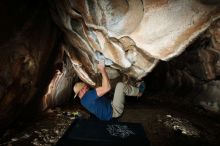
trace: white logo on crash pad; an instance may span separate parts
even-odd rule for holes
[[[119,137],[124,138],[125,138],[131,135],[135,135],[136,134],[125,125],[107,125],[107,128],[106,128],[110,135]]]

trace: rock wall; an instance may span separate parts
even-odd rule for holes
[[[33,2],[22,1],[14,2],[16,1],[1,1],[2,21],[6,21],[1,26],[1,37],[2,39],[0,49],[0,126],[0,133],[2,134],[1,130],[16,122],[17,118],[26,118],[30,119],[34,117],[41,107],[42,98],[44,91],[47,87],[52,76],[54,61],[58,53],[58,39],[60,34],[56,26],[53,22],[50,15],[47,4],[41,1],[31,1]]]
[[[219,42],[219,36],[220,20],[216,20],[209,28],[209,29],[199,36],[191,45],[187,47],[185,52],[184,52],[179,56],[167,62],[162,62],[156,67],[154,71],[150,73],[147,77],[147,81],[149,85],[149,91],[164,91],[168,93],[173,92],[173,96],[177,95],[181,98],[170,99],[165,97],[160,100],[166,100],[166,102],[177,102],[182,104],[185,102],[186,105],[196,106],[201,107],[208,111],[216,113],[220,113],[220,97],[219,99],[220,91],[219,70],[220,68],[219,63],[220,59]]]
[[[117,70],[121,73],[137,80],[139,80],[147,75],[155,67],[159,60],[163,60],[166,61],[182,53],[185,49],[198,35],[206,30],[213,21],[219,18],[220,10],[219,5],[207,5],[199,1],[193,0],[175,0],[158,0],[154,1],[148,0],[127,0],[129,1],[121,0],[122,1],[112,0],[95,1],[85,0],[67,0],[61,1],[57,0],[55,1],[51,1],[52,15],[55,22],[61,29],[64,33],[65,40],[69,47],[65,49],[66,53],[70,56],[73,65],[79,77],[90,85],[95,86],[96,83],[95,76],[97,72],[95,65],[97,52],[102,53],[105,58],[110,60],[114,63],[110,65],[112,70]],[[83,61],[79,58],[85,58]]]

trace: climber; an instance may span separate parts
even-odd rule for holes
[[[83,107],[84,107],[90,112],[95,115],[98,119],[106,121],[113,119],[111,118],[116,118],[121,116],[123,112],[124,109],[125,95],[130,96],[134,96],[138,97],[142,96],[143,93],[145,89],[145,84],[143,81],[138,83],[137,87],[132,86],[121,82],[117,83],[114,94],[113,100],[111,101],[105,97],[106,93],[110,91],[111,90],[111,86],[109,80],[108,75],[106,71],[104,63],[100,62],[99,62],[97,66],[97,67],[100,72],[102,76],[102,85],[98,87],[94,88],[90,88],[89,85],[83,82],[78,82],[74,85],[73,89],[75,93],[74,99],[77,95],[80,99],[80,101]]]

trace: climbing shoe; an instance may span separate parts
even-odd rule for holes
[[[139,96],[140,96],[144,93],[146,86],[144,81],[142,81],[138,83],[137,86],[139,89]]]

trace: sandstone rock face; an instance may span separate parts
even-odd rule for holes
[[[95,67],[95,60],[96,52],[101,52],[105,58],[109,59],[114,63],[110,66],[113,70],[115,69],[128,76],[138,80],[144,77],[155,67],[159,60],[163,60],[166,61],[180,54],[185,50],[186,46],[190,44],[198,35],[208,28],[211,23],[219,17],[220,12],[219,5],[208,5],[196,0],[175,0],[158,0],[154,1],[150,0],[120,0],[122,1],[114,0],[93,1],[87,0],[67,0],[61,1],[57,0],[53,6],[52,15],[55,21],[64,33],[65,39],[68,46],[64,48],[66,53],[70,57],[75,70],[80,78],[91,85],[95,87],[95,75],[97,71]]]
[[[175,99],[165,99],[170,102],[177,102],[181,103],[186,102],[185,105],[198,106],[215,113],[220,113],[220,97],[219,99],[220,91],[219,69],[220,69],[219,63],[220,59],[219,42],[219,34],[220,20],[216,20],[209,28],[209,29],[199,36],[191,45],[186,48],[186,51],[177,57],[167,62],[163,62],[159,63],[155,70],[146,77],[152,79],[147,82],[151,85],[149,90],[154,90],[154,88],[161,91],[165,89],[167,93],[171,92],[182,97],[182,99],[176,97]]]
[[[36,115],[35,111],[39,111],[44,91],[47,87],[48,82],[50,81],[53,70],[54,61],[56,58],[58,51],[57,44],[59,33],[50,16],[48,8],[43,4],[39,2],[29,3],[21,3],[24,1],[21,1],[14,3],[16,8],[12,9],[11,1],[1,1],[5,2],[3,14],[1,12],[2,17],[8,24],[1,28],[2,35],[9,33],[7,38],[1,35],[1,38],[4,38],[4,44],[1,42],[0,51],[0,126],[0,135],[2,134],[1,130],[14,123],[16,119],[22,115],[25,117],[26,113],[30,111],[31,115]]]

